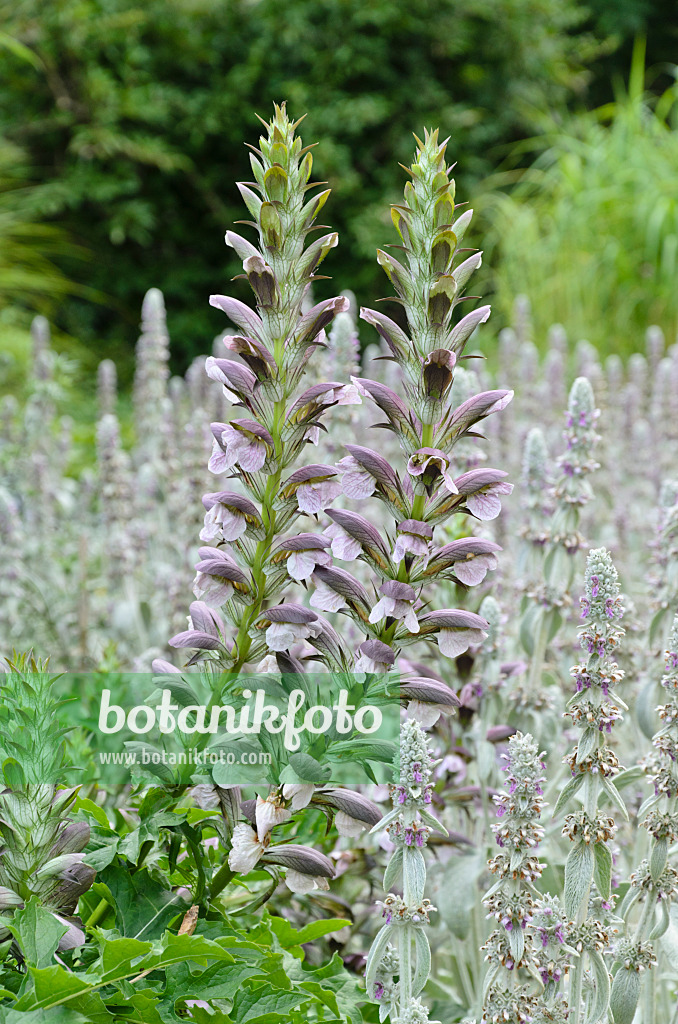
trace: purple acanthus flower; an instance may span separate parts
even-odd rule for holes
[[[375,1000],[382,1000],[384,993],[384,986],[380,982],[376,982],[373,987],[373,996]]]
[[[423,447],[415,452],[410,458],[407,465],[408,473],[413,477],[421,477],[425,486],[429,487],[433,485],[437,477],[442,476],[446,488],[450,493],[457,494],[458,490],[450,471],[450,459],[442,450],[429,447]]]
[[[214,439],[213,452],[208,465],[210,471],[219,474],[237,465],[245,472],[257,472],[262,469],[269,454],[273,453],[274,445],[273,438],[263,426],[255,421],[246,419],[237,419],[230,423],[212,424]]]
[[[393,559],[397,562],[401,561],[408,552],[418,557],[424,557],[428,555],[433,532],[430,525],[419,521],[409,519],[398,524],[396,541],[393,553]]]
[[[599,577],[596,575],[591,575],[591,593],[593,598],[597,598],[599,591]]]

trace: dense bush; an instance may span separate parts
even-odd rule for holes
[[[231,184],[242,164],[242,145],[253,110],[266,111],[273,100],[286,98],[296,112],[308,112],[307,132],[321,143],[316,167],[342,200],[334,220],[343,244],[332,270],[346,286],[373,302],[382,287],[370,257],[384,228],[384,208],[398,193],[396,159],[406,162],[411,128],[441,122],[465,156],[463,174],[474,179],[492,169],[496,148],[533,131],[539,114],[583,87],[582,68],[591,52],[586,36],[572,34],[582,19],[575,0],[482,0],[469,6],[455,0],[404,2],[239,0],[153,0],[135,5],[128,0],[61,0],[48,4],[24,0],[1,6],[5,32],[28,46],[35,56],[34,67],[7,52],[0,67],[0,132],[26,149],[36,180],[49,185],[41,208],[98,255],[87,271],[87,284],[107,294],[112,307],[70,302],[61,310],[59,325],[83,340],[106,338],[110,355],[123,355],[142,295],[153,284],[167,293],[174,330],[174,357],[180,367],[220,328],[218,318],[200,305],[200,296],[238,269],[219,241],[227,227],[240,215],[239,199]]]

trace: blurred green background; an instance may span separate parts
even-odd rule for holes
[[[479,214],[470,243],[487,250],[481,291],[493,301],[495,330],[508,322],[516,293],[531,299],[537,344],[543,345],[547,326],[562,321],[572,340],[585,336],[607,354],[641,348],[645,326],[657,322],[673,341],[678,323],[675,280],[678,255],[677,6],[665,0],[287,0],[15,0],[0,3],[0,376],[14,389],[30,349],[26,328],[36,310],[54,322],[57,347],[78,360],[84,382],[104,356],[117,359],[122,383],[130,382],[141,299],[151,285],[165,291],[174,371],[181,372],[224,326],[222,314],[207,305],[208,293],[230,289],[245,299],[242,283],[227,283],[241,269],[223,242],[224,231],[246,214],[233,182],[250,178],[245,142],[258,143],[257,113],[267,118],[273,102],[286,99],[292,116],[306,115],[304,141],[316,141],[314,173],[333,187],[326,218],[340,233],[340,246],[327,262],[327,291],[351,288],[367,306],[386,291],[374,248],[394,240],[388,205],[398,201],[413,145],[411,132],[439,124],[457,164],[457,199],[471,199]]]

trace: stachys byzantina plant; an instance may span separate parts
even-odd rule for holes
[[[86,940],[80,921],[74,915],[79,898],[93,883],[95,871],[84,863],[84,850],[89,841],[90,829],[87,823],[69,821],[68,812],[76,798],[77,788],[60,788],[65,762],[64,735],[67,730],[59,727],[55,714],[59,705],[53,692],[52,678],[43,664],[24,655],[8,665],[8,671],[1,676],[3,753],[2,780],[4,787],[0,793],[0,832],[3,846],[0,850],[0,941],[8,939],[15,912],[32,899],[52,915],[62,927],[58,947],[61,951],[81,945]],[[14,726],[10,739],[10,721]]]
[[[339,464],[345,496],[363,502],[372,496],[383,503],[396,528],[381,532],[360,513],[347,510],[328,510],[333,556],[346,560],[359,557],[372,569],[372,586],[378,597],[362,627],[368,636],[358,649],[357,672],[384,673],[396,665],[400,650],[420,641],[437,645],[444,656],[454,659],[485,637],[488,624],[478,613],[460,609],[427,610],[431,587],[445,579],[466,587],[478,585],[496,565],[497,544],[482,538],[466,537],[436,546],[434,530],[458,514],[489,521],[499,514],[502,496],[513,490],[503,471],[483,466],[454,476],[454,447],[472,434],[475,423],[509,404],[513,392],[498,389],[469,397],[456,408],[450,395],[456,367],[475,328],[489,317],[489,307],[483,306],[452,323],[468,279],[481,262],[481,254],[460,247],[473,211],[456,215],[453,184],[445,158],[446,144],[432,131],[419,144],[402,203],[391,210],[408,266],[379,249],[377,258],[394,286],[406,314],[409,334],[383,313],[362,308],[361,317],[376,327],[403,374],[405,397],[377,381],[360,378],[354,380],[362,395],[371,399],[387,417],[386,427],[397,435],[403,453],[401,466],[393,467],[377,450],[351,443]],[[428,1011],[419,998],[430,971],[430,950],[424,927],[432,908],[425,896],[426,869],[424,852],[431,829],[443,830],[430,812],[432,760],[423,726],[434,724],[442,711],[451,712],[458,700],[449,686],[433,678],[405,676],[400,682],[401,695],[410,700],[409,716],[402,729],[392,810],[374,829],[387,828],[395,850],[385,874],[384,924],[369,954],[367,972],[368,992],[381,1003],[380,1016],[402,1024],[417,1024],[428,1019]],[[320,589],[311,600],[317,606],[346,591],[347,572],[319,567],[312,577]],[[345,611],[358,622],[357,611],[345,604]]]

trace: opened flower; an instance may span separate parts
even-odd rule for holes
[[[477,518],[483,521],[490,521],[497,517],[501,511],[501,496],[511,494],[514,485],[503,480],[508,475],[503,471],[487,468],[470,470],[458,478],[455,482],[458,492],[466,497],[466,506]]]
[[[383,595],[370,613],[369,622],[375,623],[386,617],[390,617],[403,620],[406,627],[412,633],[419,633],[419,623],[414,607],[416,599],[416,593],[413,587],[403,582],[389,580],[380,585],[379,592]]]
[[[269,648],[273,651],[286,651],[296,643],[311,637],[317,637],[321,630],[321,625],[315,612],[293,603],[279,605],[267,610],[259,618],[260,628],[268,623],[266,631],[266,641]]]
[[[207,510],[203,528],[199,535],[201,540],[210,541],[220,536],[226,541],[233,542],[240,538],[246,531],[249,525],[260,524],[261,520],[255,505],[247,498],[233,492],[224,491],[204,495],[202,501]]]
[[[273,558],[274,563],[286,559],[286,566],[289,576],[293,579],[300,582],[310,579],[317,565],[326,566],[331,565],[331,557],[326,549],[330,547],[330,542],[327,538],[308,533],[303,533],[280,542]]]
[[[433,534],[432,528],[429,524],[412,519],[408,519],[398,524],[396,541],[393,553],[394,562],[400,562],[408,552],[417,557],[424,557],[428,555]]]
[[[419,621],[423,635],[436,632],[440,651],[447,657],[455,658],[466,651],[471,645],[479,644],[487,635],[488,622],[477,614],[460,609],[445,609],[438,611],[426,613]]]
[[[252,473],[261,470],[267,458],[274,451],[274,440],[264,426],[253,420],[245,419],[236,419],[227,424],[212,424],[214,439],[213,452],[208,465],[209,469],[217,475],[237,465],[245,472]]]
[[[233,560],[221,550],[207,547],[199,549],[201,560],[196,564],[197,574],[194,580],[193,589],[195,596],[213,607],[218,607],[225,603],[237,590],[243,591],[248,589],[247,579],[245,575]]]
[[[408,461],[407,468],[410,475],[415,478],[420,478],[424,486],[430,491],[437,481],[438,477],[442,476],[445,486],[450,493],[456,494],[458,489],[450,472],[450,459],[442,450],[429,447],[423,447],[414,452]]]
[[[315,515],[327,507],[341,492],[341,486],[336,479],[337,473],[334,467],[318,464],[314,464],[298,470],[290,476],[283,486],[282,493],[285,498],[296,497],[299,510],[310,515]]]

